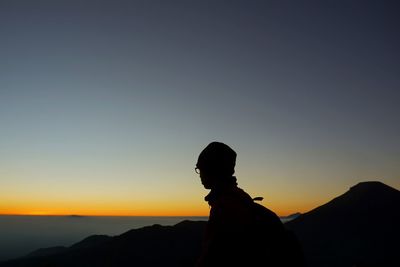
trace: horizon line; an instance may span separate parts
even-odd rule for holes
[[[49,216],[70,217],[209,217],[209,215],[119,215],[111,214],[113,215],[105,214],[94,214],[96,215],[84,214],[28,214],[30,213],[24,214],[17,214],[3,213],[5,214],[0,213],[0,216]]]

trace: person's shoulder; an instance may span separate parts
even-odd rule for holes
[[[249,194],[248,194],[243,190],[241,188],[235,187],[230,189],[220,194],[220,195],[216,201],[215,200],[216,205],[220,205],[225,206],[225,205],[229,206],[230,205],[249,206],[249,203],[252,203],[253,201]]]
[[[242,188],[236,187],[233,189],[233,193],[238,197],[244,200],[245,201],[253,201],[252,197],[246,192]]]
[[[216,217],[232,220],[236,222],[243,222],[248,221],[252,218],[251,198],[245,198],[241,195],[231,191],[232,192],[226,192],[222,194],[213,202],[212,206],[212,211],[213,215],[218,216]]]

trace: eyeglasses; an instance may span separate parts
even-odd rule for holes
[[[200,174],[200,169],[197,167],[195,167],[195,172],[198,174]]]

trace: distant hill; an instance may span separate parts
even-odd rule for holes
[[[24,258],[27,258],[42,257],[51,255],[64,252],[68,249],[67,248],[63,246],[58,246],[54,247],[46,248],[41,248],[30,253]]]
[[[302,213],[296,212],[298,213],[294,213],[287,216],[284,216],[280,217],[281,221],[284,223],[288,222],[297,218],[302,215],[300,214]]]
[[[349,191],[327,203],[311,211],[300,216],[296,219],[287,223],[287,227],[295,232],[303,246],[304,251],[310,267],[322,266],[331,267],[335,266],[346,267],[369,267],[400,266],[400,191],[390,187],[380,182],[364,182],[351,187]]]
[[[167,226],[155,225],[132,230],[118,236],[113,237],[105,236],[91,236],[75,244],[68,248],[62,247],[57,247],[37,250],[26,257],[1,263],[0,266],[41,266],[64,267],[112,266],[161,266],[165,267],[180,266],[193,266],[201,249],[201,242],[206,222],[202,221],[197,222],[193,221],[184,221],[172,226]]]
[[[298,217],[284,224],[297,235],[303,246],[309,267],[400,267],[400,191],[379,182],[364,182],[351,187],[349,191],[327,203],[302,215],[296,214],[291,217]],[[129,231],[121,235],[113,237],[105,236],[91,236],[69,247],[57,247],[37,250],[26,257],[1,263],[0,267],[31,267],[35,266],[72,267],[89,266],[94,267],[117,266],[141,266],[152,267],[193,266],[200,251],[202,237],[206,222],[184,221],[173,226],[165,226],[155,225]]]

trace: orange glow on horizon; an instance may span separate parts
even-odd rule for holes
[[[23,215],[46,216],[66,216],[70,215],[91,216],[160,216],[172,216],[185,217],[208,216],[209,211],[208,208],[188,209],[166,209],[148,207],[147,209],[143,208],[134,210],[132,209],[126,209],[120,208],[112,209],[108,208],[108,209],[92,207],[72,208],[64,209],[66,208],[54,208],[52,207],[37,209],[30,207],[17,207],[19,208],[0,209],[0,215]]]
[[[154,213],[150,212],[146,213],[123,213],[101,212],[92,212],[74,213],[56,212],[34,211],[26,211],[28,212],[22,211],[18,211],[14,212],[0,212],[0,217],[1,215],[18,216],[67,216],[73,215],[82,216],[116,216],[114,217],[123,216],[152,217],[206,217],[210,214],[206,213],[182,212],[176,212],[178,213],[170,212],[164,212]]]
[[[70,215],[91,216],[175,216],[184,217],[209,216],[210,208],[207,203],[197,198],[183,200],[181,198],[141,199],[134,199],[130,200],[114,198],[110,198],[108,201],[99,198],[73,199],[54,198],[50,203],[45,197],[39,198],[33,196],[22,201],[20,198],[12,197],[3,197],[0,201],[0,215],[9,215],[66,216]],[[305,199],[299,200],[287,198],[285,202],[277,198],[271,198],[260,203],[274,212],[279,216],[286,216],[297,212],[304,213],[321,205],[326,201],[322,199],[311,201]]]
[[[71,215],[88,216],[133,216],[166,217],[170,216],[183,217],[205,217],[209,216],[209,209],[200,208],[196,210],[193,209],[189,210],[147,210],[136,211],[106,210],[90,210],[71,209],[67,211],[65,210],[50,209],[48,210],[30,210],[26,209],[12,210],[0,210],[0,215],[13,215],[20,216],[24,215],[41,216],[67,216]],[[300,212],[303,213],[308,211],[311,209],[296,210],[281,208],[283,209],[274,209],[271,207],[267,207],[272,210],[279,216],[287,216],[296,212]]]

